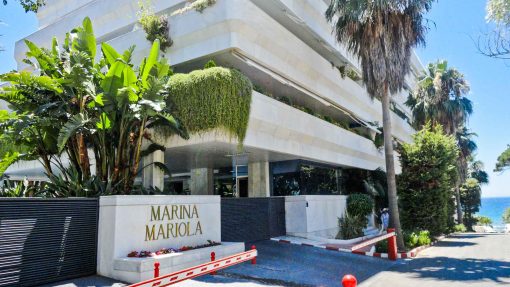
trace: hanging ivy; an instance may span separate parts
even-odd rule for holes
[[[244,140],[248,123],[250,108],[252,89],[252,84],[250,80],[238,71],[221,67],[211,67],[203,70],[195,70],[188,74],[174,74],[169,81],[169,91],[168,104],[172,106],[177,116],[182,122],[189,133],[200,133],[219,128],[224,129],[232,136],[236,137],[241,145]]]

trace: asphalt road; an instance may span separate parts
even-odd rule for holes
[[[396,287],[404,286],[421,287],[445,287],[468,286],[473,287],[510,286],[510,234],[462,234],[449,237],[435,246],[422,251],[416,259],[408,261],[404,264],[393,265],[389,270],[379,273],[358,286],[362,287],[385,287],[389,286]]]
[[[216,276],[203,276],[175,285],[183,287],[253,287],[298,286],[324,286],[339,287],[341,278],[346,274],[355,274],[361,287],[417,287],[500,286],[510,286],[510,235],[496,234],[463,234],[450,237],[436,245],[421,252],[417,259],[409,260],[401,260],[394,262],[388,260],[303,246],[264,241],[256,243],[259,254],[256,265],[252,265],[248,262],[225,269]],[[96,276],[92,276],[44,286],[74,287],[97,286],[124,286],[113,280]]]

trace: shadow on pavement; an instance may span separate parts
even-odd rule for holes
[[[448,240],[450,241],[441,241],[434,245],[434,247],[460,247],[473,246],[478,244],[473,242],[459,241],[454,241]]]
[[[412,260],[406,268],[399,268],[399,272],[411,273],[415,276],[422,278],[456,281],[464,281],[489,280],[496,282],[510,282],[510,262],[499,261],[495,260],[487,260],[467,258],[465,259],[459,259],[444,257],[435,257],[431,258],[420,258]],[[503,281],[502,279],[507,279]]]
[[[255,281],[263,284],[283,286],[341,286],[340,282],[342,277],[347,274],[354,274],[357,278],[359,283],[382,271],[386,270],[392,266],[401,263],[397,263],[384,259],[357,255],[349,253],[328,250],[312,247],[288,244],[271,241],[261,241],[254,243],[259,253],[256,266],[246,263],[228,268],[222,271],[221,274],[232,279],[247,280]],[[251,247],[251,243],[246,245]]]

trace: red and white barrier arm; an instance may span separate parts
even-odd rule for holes
[[[378,242],[389,238],[395,236],[395,232],[388,232],[387,234],[376,237],[358,244],[351,247],[351,251],[359,250],[360,249],[367,246],[374,244]]]
[[[194,278],[203,275],[211,273],[218,270],[232,266],[239,263],[251,260],[253,265],[255,264],[257,255],[257,249],[251,249],[251,250],[233,255],[186,269],[148,280],[131,285],[127,287],[162,287],[172,285],[182,281]]]

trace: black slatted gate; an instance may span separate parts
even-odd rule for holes
[[[33,286],[56,281],[95,274],[96,268],[98,205],[98,199],[22,199],[0,198],[0,286]]]
[[[285,235],[285,201],[283,197],[270,197],[266,198],[221,198],[221,227],[222,241],[241,242],[263,240],[278,236]]]

